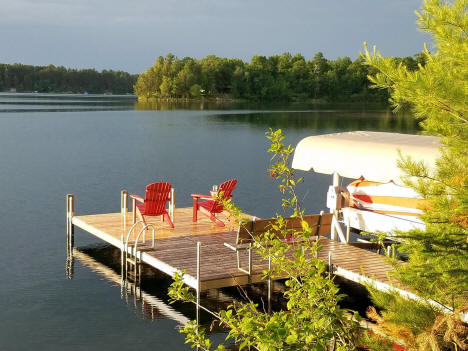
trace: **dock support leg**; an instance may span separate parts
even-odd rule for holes
[[[201,287],[200,274],[201,256],[200,258],[201,252],[201,243],[197,241],[197,259],[196,276],[197,280],[196,299],[196,321],[198,326],[200,322],[200,291]]]
[[[67,244],[66,272],[67,277],[70,279],[73,277],[73,269],[74,261],[73,257],[74,237],[74,226],[72,221],[74,214],[74,194],[66,194],[66,222]]]
[[[328,253],[328,266],[329,270],[328,271],[329,277],[330,279],[333,272],[332,254],[332,253],[330,250]]]

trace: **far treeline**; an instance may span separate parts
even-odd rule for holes
[[[0,91],[9,91],[13,89],[18,92],[39,92],[46,93],[50,92],[89,93],[105,93],[122,94],[133,93],[133,86],[135,83],[138,75],[132,75],[124,71],[104,70],[99,72],[94,69],[70,69],[61,66],[57,67],[53,65],[43,66],[37,66],[18,64],[0,64]]]
[[[361,57],[353,61],[348,57],[328,61],[320,51],[312,60],[307,60],[300,54],[292,55],[288,53],[268,57],[262,56],[253,56],[249,64],[240,59],[222,58],[211,55],[199,60],[188,57],[179,59],[172,54],[158,57],[154,65],[140,74],[134,88],[135,93],[141,101],[162,98],[197,98],[201,96],[221,98],[228,98],[263,101],[303,101],[314,100],[337,101],[387,101],[388,95],[387,90],[371,89],[367,76],[375,74],[375,69],[363,64]],[[417,53],[414,57],[394,58],[396,62],[406,66],[410,71],[417,70],[418,64],[425,65],[424,56]]]

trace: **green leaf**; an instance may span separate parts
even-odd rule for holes
[[[287,337],[285,341],[286,341],[286,343],[290,345],[296,343],[297,341],[297,335],[298,334],[294,333],[292,334],[291,334]]]

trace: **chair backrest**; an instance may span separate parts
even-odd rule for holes
[[[171,184],[166,182],[156,182],[146,186],[145,199],[144,203],[145,205],[145,215],[160,215],[166,213],[166,204],[170,199]]]
[[[237,238],[237,244],[242,244],[249,243],[258,238],[267,231],[271,229],[271,225],[275,223],[276,219],[260,219],[249,221],[244,225],[239,227]],[[304,216],[304,219],[313,230],[311,235],[317,236],[330,234],[333,215],[329,213],[327,214],[316,214]],[[286,236],[282,233],[279,232],[275,233],[280,239],[286,239],[291,238],[293,231],[302,231],[301,219],[296,217],[291,217],[289,218],[285,218],[287,231]]]
[[[226,181],[219,185],[218,190],[218,192],[222,192],[222,196],[221,200],[232,198],[232,192],[235,188],[237,183],[237,179],[232,179]],[[213,213],[218,213],[222,212],[224,208],[221,201],[217,200],[213,202],[213,206],[212,207],[209,211]]]

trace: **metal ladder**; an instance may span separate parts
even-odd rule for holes
[[[141,279],[141,259],[143,250],[149,248],[154,249],[155,245],[155,227],[150,224],[146,224],[139,232],[133,244],[129,243],[130,236],[138,225],[143,223],[143,221],[137,221],[129,230],[124,242],[123,233],[121,239],[122,243],[121,254],[121,268],[122,280],[125,276],[125,283],[129,280],[133,281],[135,287],[139,286]],[[152,237],[151,246],[146,245],[146,233],[147,229],[151,229],[152,233]],[[143,233],[143,238],[142,245],[138,245],[140,238]]]

